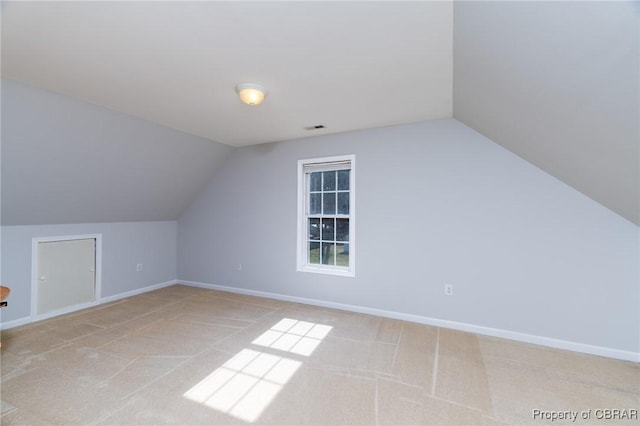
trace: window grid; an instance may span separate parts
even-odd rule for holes
[[[306,255],[308,264],[344,267],[350,266],[348,256],[349,252],[348,243],[349,222],[350,169],[338,170],[311,172],[305,173],[307,199],[305,203],[307,231],[308,237]],[[339,226],[342,232],[338,234]]]
[[[298,161],[298,271],[355,277],[355,272],[355,231],[354,213],[355,209],[355,155],[347,155]]]
[[[306,203],[308,234],[307,263],[314,265],[323,265],[349,267],[348,252],[348,245],[345,252],[345,244],[349,244],[348,234],[349,206],[348,200],[349,192],[349,176],[350,170],[311,172],[306,174],[308,192],[309,196]],[[338,219],[342,222],[346,221],[346,234],[337,235]],[[339,198],[346,199],[346,205],[339,203]],[[339,173],[343,181],[339,183]],[[345,229],[344,224],[340,223],[341,228]]]

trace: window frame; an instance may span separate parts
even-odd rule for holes
[[[351,277],[355,277],[355,255],[356,251],[355,236],[355,155],[336,156],[306,159],[298,160],[297,237],[297,271]],[[307,257],[308,247],[308,216],[307,212],[308,196],[310,192],[305,172],[305,168],[310,165],[321,165],[325,164],[330,168],[331,164],[349,162],[350,177],[349,182],[349,236],[348,240],[349,250],[349,267],[344,267],[336,265],[310,264]]]

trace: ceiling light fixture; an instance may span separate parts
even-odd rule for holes
[[[262,86],[258,84],[252,83],[244,83],[236,85],[236,90],[241,100],[245,103],[251,106],[259,105],[264,99],[266,95],[266,89]]]

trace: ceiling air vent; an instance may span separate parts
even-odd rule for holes
[[[308,126],[304,127],[304,129],[309,131],[322,129],[327,128],[324,125],[320,124],[321,125]]]

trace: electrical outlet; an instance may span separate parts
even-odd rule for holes
[[[143,269],[143,265],[140,263],[136,265],[136,270],[137,272],[141,272]]]
[[[454,295],[453,294],[453,285],[451,284],[445,284],[444,291],[445,295],[450,296]]]
[[[242,271],[242,264],[240,263],[238,263],[237,267],[237,271],[240,272]]]

